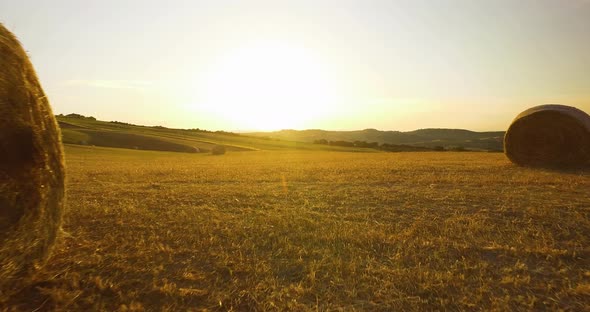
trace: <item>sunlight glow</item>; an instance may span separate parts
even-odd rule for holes
[[[335,81],[326,67],[312,52],[302,47],[293,46],[283,42],[266,41],[252,43],[221,56],[199,80],[199,99],[195,104],[227,120],[234,125],[233,129],[270,130],[307,127],[311,122],[327,115],[338,102]]]

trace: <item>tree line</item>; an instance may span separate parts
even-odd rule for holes
[[[419,151],[465,151],[465,148],[460,146],[456,147],[446,148],[442,146],[428,147],[408,145],[406,144],[394,144],[373,142],[359,141],[361,140],[353,141],[346,141],[342,140],[332,141],[324,139],[313,140],[314,145],[315,144],[334,146],[350,147],[369,148],[392,152]]]

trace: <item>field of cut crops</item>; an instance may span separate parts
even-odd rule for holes
[[[231,152],[221,156],[72,146],[67,146],[67,208],[63,232],[48,265],[35,277],[35,283],[4,304],[4,309],[31,310],[179,311],[222,310],[244,311],[265,310],[365,310],[388,311],[481,309],[486,310],[582,310],[590,306],[590,171],[556,171],[516,167],[500,153],[358,153],[319,151],[265,151]]]

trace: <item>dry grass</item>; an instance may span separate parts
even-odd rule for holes
[[[228,153],[225,157],[77,147],[67,147],[69,200],[64,236],[50,264],[36,279],[37,283],[10,300],[7,309],[140,311],[255,310],[407,310],[460,309],[515,310],[547,309],[584,310],[590,303],[590,176],[588,172],[561,172],[520,168],[509,163],[502,154],[474,153],[397,153],[271,152]]]

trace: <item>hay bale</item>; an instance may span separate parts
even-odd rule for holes
[[[577,108],[561,105],[541,105],[526,110],[516,117],[505,134],[504,143],[504,150],[507,157],[516,164],[524,166],[545,167],[575,167],[586,166],[590,164],[590,116]]]
[[[200,153],[201,151],[198,147],[194,147],[193,145],[192,149],[193,148],[191,152],[192,153]]]
[[[14,35],[0,23],[0,302],[24,284],[34,270],[45,262],[49,255],[61,224],[64,190],[64,173],[63,154],[59,129],[48,102],[26,53]]]
[[[217,145],[212,148],[211,153],[214,155],[222,155],[226,153],[226,149],[225,146],[221,145]]]

